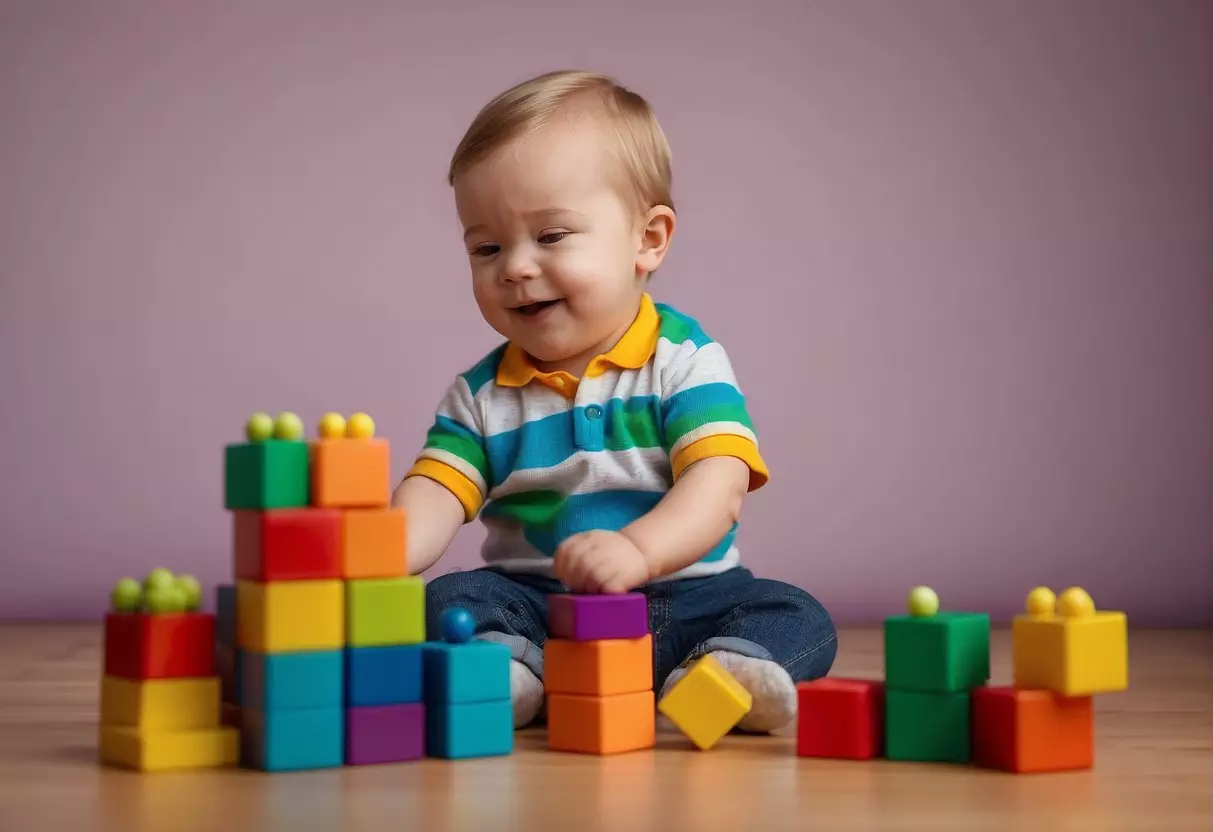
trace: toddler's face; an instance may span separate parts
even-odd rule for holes
[[[611,160],[602,142],[603,127],[589,118],[557,117],[540,131],[501,148],[455,179],[455,197],[471,267],[474,295],[485,320],[500,334],[517,343],[546,370],[561,369],[580,375],[585,362],[611,346],[632,323],[648,269],[639,270],[646,221],[625,203],[610,180]]]

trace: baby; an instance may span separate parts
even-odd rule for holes
[[[457,604],[473,613],[478,637],[509,645],[515,727],[533,722],[542,710],[547,595],[558,592],[646,594],[654,648],[654,684],[659,697],[701,656],[711,653],[754,695],[753,707],[738,727],[752,733],[780,729],[796,716],[796,682],[826,675],[836,655],[836,632],[820,602],[799,588],[755,576],[741,565],[736,539],[744,497],[767,482],[768,471],[728,356],[693,318],[651,298],[646,285],[668,252],[676,225],[668,143],[646,100],[605,76],[570,71],[542,75],[501,93],[478,114],[454,154],[449,171],[479,312],[506,341],[453,381],[440,404],[423,448],[392,497],[410,519],[410,572],[423,573],[440,558],[464,523],[480,516],[487,530],[482,568],[435,577],[427,587],[427,627],[437,633],[441,610]]]

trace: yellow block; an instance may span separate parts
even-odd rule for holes
[[[691,666],[685,676],[676,683],[658,704],[658,710],[668,718],[700,749],[707,750],[732,729],[752,707],[752,696],[713,656],[705,655]]]
[[[130,727],[102,725],[100,729],[100,758],[103,763],[146,771],[210,768],[233,766],[238,763],[240,746],[238,729],[230,727],[209,728],[183,731],[145,732]]]
[[[1126,690],[1128,682],[1127,657],[1127,619],[1122,611],[1103,611],[1075,617],[1068,616],[1019,614],[1012,621],[1012,647],[1015,687],[1044,689],[1066,696],[1082,696]]]
[[[237,581],[237,639],[240,647],[264,653],[305,650],[323,650],[343,648],[345,639],[345,595],[343,581],[336,579],[319,580],[296,580],[267,582]]]
[[[104,675],[101,688],[100,720],[104,725],[137,727],[147,731],[169,731],[216,727],[220,726],[221,681],[219,677],[187,678],[172,678],[136,680]]]

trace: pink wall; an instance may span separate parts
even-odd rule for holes
[[[1101,606],[1125,608],[1138,623],[1210,624],[1213,583],[1213,339],[1211,5],[1201,2],[772,3],[761,15],[675,3],[593,4],[526,2],[244,4],[239,12],[113,2],[40,4],[29,0],[0,10],[0,435],[5,437],[0,499],[0,617],[97,616],[114,579],[159,565],[195,572],[208,586],[228,575],[228,521],[221,509],[221,451],[253,409],[296,409],[312,427],[323,410],[368,410],[397,448],[394,472],[404,472],[446,382],[497,342],[473,307],[444,165],[473,111],[502,86],[538,71],[574,64],[611,71],[652,98],[674,145],[681,229],[654,293],[689,310],[730,347],[774,471],[771,485],[750,500],[743,523],[744,559],[759,572],[810,588],[845,622],[897,612],[910,584],[932,583],[947,605],[1011,614],[1033,584],[1085,584]],[[438,569],[473,566],[481,532],[470,526]]]

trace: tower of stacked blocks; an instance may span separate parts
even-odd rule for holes
[[[1088,594],[1079,587],[1068,588],[1058,599],[1048,588],[1038,587],[1029,594],[1026,613],[1015,617],[1012,628],[1013,684],[990,686],[989,617],[975,612],[939,612],[936,594],[925,587],[916,587],[910,595],[909,614],[888,617],[884,623],[885,679],[826,678],[799,684],[797,753],[801,756],[974,764],[1010,772],[1046,772],[1090,768],[1094,761],[1093,695],[1127,688],[1127,625],[1123,612],[1097,612]]]
[[[104,623],[103,666],[100,695],[99,752],[101,763],[145,771],[226,767],[238,763],[239,730],[222,724],[220,680],[214,662],[215,615],[198,611],[201,589],[191,576],[174,576],[168,569],[156,568],[140,583],[124,577],[113,589],[111,606]]]
[[[606,755],[654,747],[655,743],[655,707],[652,636],[649,630],[647,599],[641,592],[611,595],[559,594],[548,595],[548,625],[550,634],[544,645],[544,683],[548,712],[548,745],[551,750]]]

